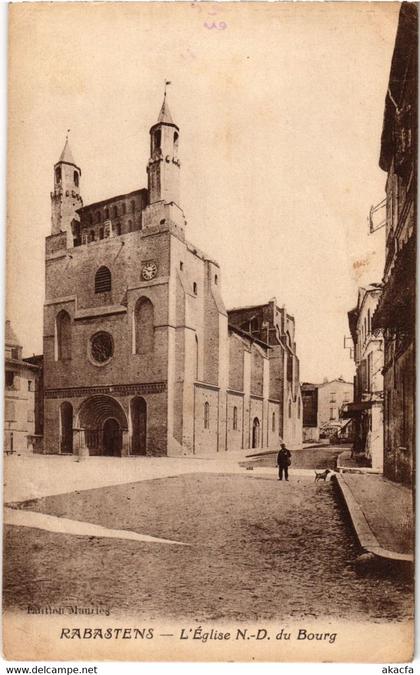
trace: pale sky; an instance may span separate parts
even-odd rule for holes
[[[353,365],[342,341],[349,332],[346,312],[356,304],[358,286],[381,280],[384,255],[384,230],[369,236],[367,218],[371,205],[383,200],[386,176],[378,167],[384,104],[400,3],[186,3],[125,3],[20,4],[11,7],[9,115],[8,313],[27,355],[42,352],[42,308],[44,296],[44,239],[50,232],[50,192],[53,187],[53,166],[62,151],[67,127],[71,129],[70,146],[82,173],[81,192],[85,204],[147,186],[145,167],[149,156],[149,127],[156,121],[162,100],[164,79],[172,80],[167,96],[171,112],[180,129],[181,201],[188,223],[186,237],[221,264],[222,290],[226,308],[264,302],[275,296],[295,318],[297,346],[303,381],[322,381],[323,377],[353,377]]]

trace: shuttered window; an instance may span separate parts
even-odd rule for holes
[[[102,293],[111,291],[111,275],[110,270],[106,267],[100,267],[96,273],[95,278],[95,293]]]

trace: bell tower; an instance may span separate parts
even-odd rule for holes
[[[166,99],[166,88],[164,98],[157,123],[150,128],[150,157],[147,168],[148,178],[149,204],[160,202],[167,204],[174,204],[180,207],[179,183],[180,162],[178,156],[179,128],[173,121]]]
[[[80,220],[76,210],[83,206],[83,202],[80,194],[80,187],[81,169],[76,165],[71,152],[67,136],[63,150],[58,161],[54,166],[54,189],[51,193],[51,221],[52,223],[51,234],[57,234],[61,232],[67,232],[68,236],[67,238],[68,246],[73,246],[73,241],[79,238]]]

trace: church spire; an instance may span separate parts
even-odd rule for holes
[[[158,119],[158,124],[169,124],[177,126],[173,121],[169,108],[167,101],[167,86],[172,83],[169,81],[165,81],[164,96],[163,101]]]
[[[173,203],[180,207],[179,190],[179,175],[180,163],[178,157],[179,127],[174,123],[167,101],[167,86],[171,83],[166,80],[163,101],[157,122],[151,127],[150,132],[151,141],[150,146],[150,157],[147,169],[148,175],[149,204],[153,204],[158,202]]]
[[[54,166],[54,189],[51,193],[51,204],[52,234],[57,234],[61,232],[67,232],[68,236],[68,247],[72,246],[74,239],[77,239],[79,218],[77,211],[84,204],[80,195],[80,185],[81,171],[75,162],[69,145],[68,134],[70,130],[67,130],[65,144],[58,161]]]
[[[65,162],[63,163],[71,164],[77,167],[72,154],[69,144],[68,136],[69,136],[70,129],[68,129],[67,132],[66,137],[65,144],[59,159],[57,163]]]

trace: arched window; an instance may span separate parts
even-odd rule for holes
[[[102,226],[99,230],[99,238],[101,241],[104,237],[104,229]]]
[[[237,408],[238,407],[234,406],[233,411],[233,430],[237,430],[238,426],[238,413]]]
[[[205,429],[209,429],[210,411],[210,407],[208,402],[206,401],[204,404],[204,427]]]
[[[61,167],[56,167],[55,172],[55,179],[57,184],[59,184],[61,183],[62,175],[61,171]]]
[[[121,225],[119,222],[115,227],[115,234],[116,236],[120,236],[121,234]]]
[[[275,432],[276,428],[276,419],[275,412],[273,412],[272,415],[272,432]]]
[[[118,216],[118,211],[117,206],[113,206],[112,212],[113,214],[113,218],[117,218]]]
[[[109,219],[109,210],[110,209],[106,208],[104,210],[104,219],[107,220]]]
[[[95,293],[102,293],[111,291],[111,272],[107,267],[103,266],[98,269],[95,275]]]
[[[134,312],[134,325],[135,347],[134,352],[138,354],[144,354],[152,352],[154,348],[154,308],[152,303],[147,297],[142,297],[137,301]]]
[[[74,171],[73,177],[74,179],[74,183],[77,188],[79,185],[79,175],[77,171]]]
[[[199,377],[198,373],[199,371],[199,347],[198,338],[196,334],[195,336],[195,377],[197,381]]]
[[[288,417],[291,418],[292,414],[292,407],[291,402],[289,399],[288,408]]]
[[[131,212],[134,213],[136,209],[135,200],[131,200],[130,204],[131,206]]]
[[[72,353],[72,340],[71,319],[69,315],[65,310],[61,310],[56,317],[56,360],[67,360],[71,359]]]
[[[160,149],[161,145],[161,129],[160,131],[159,129],[155,131],[153,135],[153,150],[155,150]]]
[[[73,410],[72,405],[68,402],[63,402],[60,407],[60,453],[65,454],[69,454],[73,453]]]
[[[256,416],[253,421],[252,432],[252,448],[256,448],[260,447],[260,424],[259,420]]]
[[[131,455],[146,455],[147,449],[147,406],[144,398],[137,396],[130,401],[130,408],[132,427],[131,450]]]

